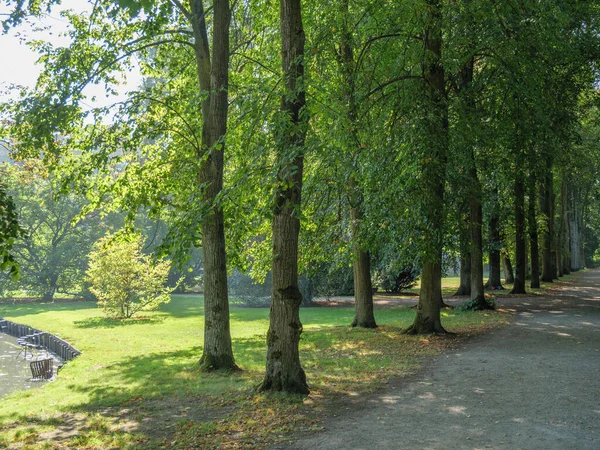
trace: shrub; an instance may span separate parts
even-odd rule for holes
[[[142,238],[140,234],[130,235],[119,234],[106,236],[97,241],[89,257],[89,267],[86,273],[87,279],[91,285],[90,290],[98,299],[99,305],[108,316],[118,318],[130,318],[140,311],[156,310],[161,304],[170,302],[170,293],[175,289],[165,287],[171,263],[167,261],[157,262],[153,261],[151,257],[142,253]]]
[[[420,273],[419,269],[410,266],[399,269],[392,267],[386,266],[376,271],[373,286],[390,293],[397,293],[415,286],[418,280]]]
[[[472,299],[464,302],[460,304],[458,309],[461,311],[478,311],[484,309],[495,309],[496,304],[494,298],[485,297],[484,300],[487,305],[487,308],[482,308],[478,300],[476,299]]]

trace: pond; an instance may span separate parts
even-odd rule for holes
[[[15,391],[43,385],[43,382],[36,381],[32,381],[32,376],[30,368],[30,362],[24,359],[22,354],[17,357],[20,352],[20,347],[17,343],[17,339],[6,334],[0,332],[0,397]]]

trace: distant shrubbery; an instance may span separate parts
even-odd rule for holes
[[[415,286],[418,280],[420,274],[420,270],[410,266],[408,267],[399,269],[391,267],[387,267],[379,269],[376,271],[373,282],[373,287],[390,293],[397,293]]]

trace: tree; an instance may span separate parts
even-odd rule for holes
[[[67,186],[91,184],[97,189],[90,191],[91,207],[126,210],[131,217],[141,207],[147,208],[155,217],[170,215],[172,229],[161,249],[162,253],[172,252],[175,259],[187,259],[190,247],[202,241],[205,279],[205,334],[203,354],[199,364],[205,369],[236,369],[230,338],[222,193],[225,138],[228,112],[229,36],[230,9],[228,0],[213,1],[211,27],[207,27],[206,12],[201,0],[183,3],[178,0],[102,0],[92,3],[93,17],[72,12],[63,13],[72,26],[70,33],[72,41],[68,47],[54,48],[47,42],[38,47],[44,54],[45,68],[36,91],[30,93],[13,108],[15,145],[21,157],[42,155],[51,170],[62,171]],[[137,90],[131,91],[127,100],[107,107],[97,107],[86,111],[83,105],[85,87],[92,83],[104,83],[110,93],[118,81],[114,73],[125,73],[133,63],[133,56],[138,56],[147,82]],[[27,6],[18,0],[5,25],[18,22],[26,12],[37,13],[57,2],[48,0]],[[188,64],[189,49],[193,49],[193,65]],[[108,116],[113,120],[109,125],[102,122]]]
[[[525,215],[525,189],[524,174],[521,170],[517,169],[515,176],[513,187],[515,231],[515,280],[511,294],[525,294],[525,284],[527,268],[526,234]],[[523,166],[522,147],[522,138],[520,130],[516,130],[516,160],[515,164],[517,168]]]
[[[442,57],[442,38],[443,34],[442,23],[443,11],[442,2],[437,0],[427,0],[425,4],[426,8],[424,15],[424,43],[422,69],[423,108],[422,127],[423,147],[420,159],[421,179],[423,197],[421,201],[421,214],[427,226],[422,231],[426,246],[423,253],[422,264],[421,288],[415,320],[406,332],[410,334],[435,333],[445,333],[440,316],[442,240],[444,209],[444,193],[446,174],[448,143],[448,108],[446,96],[446,81]]]
[[[44,171],[36,164],[21,166],[6,164],[2,167],[3,179],[10,184],[10,192],[24,232],[13,244],[13,251],[21,263],[22,275],[18,287],[39,295],[47,302],[52,302],[56,292],[71,293],[83,293],[82,279],[86,267],[87,255],[94,240],[104,231],[101,222],[92,214],[80,217],[81,210],[86,203],[85,199],[78,195],[61,196],[55,178],[44,178]],[[8,283],[7,288],[16,287],[13,283]]]
[[[483,209],[482,204],[483,192],[478,170],[476,156],[477,136],[481,134],[479,127],[477,104],[474,89],[475,43],[473,39],[468,39],[466,45],[466,61],[461,68],[458,92],[460,103],[459,120],[466,123],[461,127],[464,134],[462,138],[462,146],[465,153],[466,169],[468,176],[468,189],[470,245],[470,304],[472,308],[478,310],[491,308],[485,299],[483,276],[483,236],[482,232],[483,220]],[[463,20],[469,29],[473,29],[474,21],[473,12],[471,8],[472,4],[471,0],[464,0],[462,6]]]
[[[501,249],[500,218],[498,210],[499,204],[497,197],[498,196],[497,191],[493,195],[493,199],[491,203],[491,209],[488,230],[489,264],[489,277],[485,288],[492,290],[504,289],[501,282]]]
[[[304,82],[304,52],[305,38],[302,21],[300,0],[280,0],[282,72],[285,90],[281,99],[281,115],[276,132],[277,164],[278,172],[274,203],[272,229],[273,240],[272,295],[269,330],[267,336],[267,350],[266,373],[260,389],[264,391],[282,391],[290,393],[307,394],[309,390],[299,357],[299,341],[302,330],[299,313],[302,296],[298,287],[298,237],[300,229],[299,215],[301,204],[302,178],[304,159],[304,148],[308,118],[305,111],[306,97]]]
[[[350,20],[349,0],[341,0],[340,5],[341,27],[340,31],[339,66],[343,81],[342,90],[343,103],[347,105],[345,113],[345,121],[349,130],[345,140],[348,154],[350,171],[347,188],[350,208],[350,223],[352,240],[354,293],[355,303],[355,316],[351,325],[366,328],[377,328],[373,310],[373,296],[372,289],[370,255],[361,242],[361,229],[364,213],[363,209],[364,196],[355,175],[359,169],[356,164],[360,150],[360,140],[358,134],[358,127],[356,97],[356,78],[355,73],[356,63],[354,55],[354,46]]]
[[[18,280],[20,276],[20,270],[19,265],[13,253],[13,247],[16,238],[24,236],[24,229],[20,226],[14,203],[12,198],[6,191],[6,186],[0,183],[0,255],[1,261],[0,266],[0,270],[4,271],[8,271],[13,280]]]
[[[108,235],[98,241],[89,256],[89,267],[86,273],[88,281],[91,285],[90,290],[99,300],[98,304],[108,316],[118,318],[130,318],[141,311],[149,311],[158,309],[160,305],[170,301],[170,295],[174,288],[165,287],[170,269],[170,262],[166,261],[158,262],[153,261],[151,257],[142,253],[142,236],[138,234],[131,236],[120,234]]]
[[[470,214],[463,214],[460,215],[459,221],[460,263],[460,283],[455,295],[459,296],[466,295],[470,295],[471,291],[471,262],[470,239]]]
[[[528,189],[529,196],[528,203],[528,224],[530,247],[531,273],[530,288],[540,288],[540,271],[539,256],[538,233],[536,202],[537,186],[536,168],[531,160],[530,171],[530,175]],[[534,148],[530,147],[530,158],[534,159]]]
[[[202,221],[205,311],[204,346],[200,364],[205,369],[238,369],[233,354],[229,321],[229,307],[227,285],[226,253],[223,210],[217,199],[223,187],[223,158],[228,111],[229,39],[229,29],[230,17],[229,0],[213,0],[212,45],[212,56],[210,52],[204,9],[202,0],[191,0],[189,12],[183,9],[183,13],[191,19],[195,42],[196,63],[201,91],[209,95],[202,103],[202,151],[198,156],[202,162],[200,166],[198,179],[203,203],[209,206],[209,212]]]

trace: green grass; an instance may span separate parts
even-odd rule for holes
[[[404,375],[416,369],[422,357],[437,353],[452,342],[445,338],[403,336],[400,331],[412,322],[415,311],[404,307],[379,309],[375,313],[380,326],[376,331],[348,328],[354,314],[353,307],[320,307],[300,310],[304,329],[301,344],[301,357],[313,393],[305,399],[260,395],[255,392],[264,370],[269,309],[231,307],[231,329],[236,360],[244,370],[241,374],[203,373],[198,370],[197,363],[201,355],[203,335],[203,303],[200,295],[174,295],[172,302],[135,320],[121,321],[104,318],[94,303],[78,302],[49,304],[0,305],[0,316],[59,335],[82,351],[82,355],[64,367],[57,380],[39,389],[15,393],[2,399],[0,414],[0,444],[29,448],[58,448],[62,445],[85,448],[163,448],[171,445],[176,448],[248,447],[275,440],[299,426],[315,427],[315,418],[331,401],[376,389],[390,377]],[[444,323],[451,332],[473,333],[506,321],[503,314],[443,311]],[[77,435],[69,435],[68,429],[77,430]]]
[[[442,293],[443,297],[449,297],[454,295],[460,285],[460,276],[453,276],[451,277],[446,277],[442,278]],[[529,280],[526,281],[526,289],[529,295],[542,295],[549,289],[555,287],[558,283],[553,283],[541,282],[540,288],[532,289],[529,286]],[[502,279],[504,290],[486,291],[486,294],[493,296],[504,296],[510,294],[510,290],[512,289],[512,284],[504,283],[504,279]],[[418,294],[421,280],[419,279],[414,287],[407,290],[404,292],[409,292],[413,294]],[[567,281],[571,275],[565,275],[566,276],[560,280],[562,281]],[[488,277],[487,272],[484,276],[484,282]],[[386,296],[384,292],[382,296]]]

